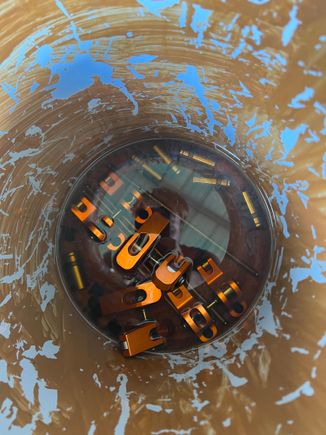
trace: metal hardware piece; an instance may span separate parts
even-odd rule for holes
[[[74,285],[77,290],[81,290],[85,289],[86,286],[78,263],[77,256],[75,252],[69,252],[67,255],[67,265],[69,268],[71,277],[74,283]]]
[[[180,167],[179,169],[177,165],[175,165],[170,157],[156,145],[155,144],[153,148],[157,153],[167,165],[171,166],[171,168],[177,175],[180,174]]]
[[[186,157],[204,164],[210,167],[215,167],[215,162],[205,157],[186,150],[181,149],[179,154],[185,157]]]
[[[137,232],[132,235],[116,256],[116,261],[119,266],[125,270],[132,270],[145,256],[149,252],[159,239],[160,234],[170,221],[158,213],[156,211],[139,229]],[[143,244],[141,247],[139,243]]]
[[[222,178],[210,178],[194,176],[192,181],[195,183],[202,184],[217,185],[225,187],[229,187],[231,184],[230,180]]]
[[[95,239],[96,241],[101,242],[101,243],[105,241],[107,236],[105,232],[104,232],[94,224],[92,223],[88,223],[87,226],[87,228],[91,234],[91,237]]]
[[[241,193],[242,194],[249,211],[251,215],[256,228],[260,228],[261,226],[261,221],[256,209],[249,194],[245,191]]]
[[[120,240],[120,243],[118,245],[114,245],[111,241],[107,246],[107,248],[112,251],[115,251],[119,249],[124,242],[125,242],[126,238],[124,234],[120,232],[120,233],[115,236]]]
[[[114,225],[114,220],[107,216],[103,216],[102,218],[102,222],[107,226],[110,228]]]
[[[202,266],[198,266],[197,269],[200,274],[209,286],[213,283],[223,275],[223,272],[217,264],[212,258],[208,258],[207,262],[205,262]]]
[[[181,314],[185,321],[197,336],[201,342],[205,342],[209,341],[215,337],[218,332],[217,328],[208,312],[205,308],[201,303],[197,302],[191,307],[187,308],[181,312]]]
[[[228,281],[226,287],[222,290],[216,290],[217,297],[221,300],[221,302],[225,305],[229,311],[230,315],[235,318],[240,317],[247,308],[247,304],[243,301],[241,301],[241,291],[239,287],[235,281]]]
[[[96,209],[95,205],[85,197],[82,197],[79,203],[75,206],[71,208],[72,213],[82,222],[83,222],[87,219],[93,214]]]
[[[150,206],[146,206],[146,207],[142,209],[147,213],[147,216],[144,218],[137,216],[135,217],[135,221],[140,224],[142,224],[144,223],[152,216],[153,212],[152,208]]]
[[[105,316],[110,314],[144,307],[157,302],[161,299],[162,293],[160,289],[156,287],[153,282],[149,281],[149,282],[142,283],[134,287],[119,290],[103,296],[99,300],[102,315]]]
[[[111,196],[117,192],[123,184],[122,180],[115,172],[111,172],[105,180],[100,182],[100,186],[105,190],[105,192]]]
[[[132,158],[134,161],[141,165],[144,170],[146,171],[153,177],[157,180],[160,181],[162,180],[162,176],[156,171],[146,163],[136,156],[134,155],[133,154]]]
[[[179,280],[192,265],[192,261],[189,259],[177,254],[169,254],[162,262],[154,272],[153,281],[162,291],[168,291],[172,290]]]
[[[133,208],[136,204],[142,200],[142,195],[137,191],[135,191],[131,193],[130,192],[131,198],[128,202],[128,200],[123,200],[121,203],[122,206],[127,210],[129,210]]]
[[[183,309],[187,306],[194,301],[194,299],[192,295],[187,288],[183,285],[179,286],[176,290],[166,293],[167,296],[173,305],[174,305],[175,309],[179,311]]]
[[[119,340],[121,345],[122,351],[123,356],[127,357],[131,357],[143,352],[151,349],[165,343],[165,338],[160,336],[155,337],[155,331],[158,327],[158,322],[154,321],[149,321],[141,324],[136,328],[130,331],[128,331],[120,335]]]
[[[174,291],[166,293],[168,298],[175,308],[183,318],[184,320],[202,342],[206,342],[214,338],[218,332],[217,328],[207,310],[200,302],[196,302],[195,300],[187,288],[183,284]]]

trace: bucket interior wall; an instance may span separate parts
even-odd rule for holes
[[[325,331],[326,235],[325,216],[326,207],[325,90],[323,71],[325,56],[325,2],[265,0],[226,1],[146,0],[101,1],[47,0],[2,1],[0,7],[0,310],[0,423],[1,433],[42,433],[97,434],[112,433],[195,434],[199,433],[322,434],[325,396]],[[248,174],[265,190],[277,219],[275,256],[272,274],[257,308],[234,335],[189,353],[158,356],[147,355],[126,361],[111,343],[90,329],[65,296],[54,259],[54,238],[57,219],[63,203],[76,177],[92,162],[112,147],[147,139],[172,137],[213,146],[219,145],[239,158]]]

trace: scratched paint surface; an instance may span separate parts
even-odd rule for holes
[[[5,0],[0,5],[0,305],[0,434],[60,433],[97,434],[111,433],[194,434],[200,433],[323,434],[323,409],[325,401],[325,345],[326,227],[324,223],[326,208],[325,84],[323,67],[326,41],[323,2],[267,0],[224,1],[148,0],[108,1],[46,0],[17,2]],[[266,191],[279,222],[277,230],[277,253],[273,271],[263,297],[255,312],[235,335],[194,352],[160,357],[145,356],[129,361],[124,360],[111,344],[94,334],[74,311],[64,294],[54,265],[54,236],[56,220],[66,194],[78,174],[108,147],[158,136],[171,136],[223,146],[241,159],[246,170]]]

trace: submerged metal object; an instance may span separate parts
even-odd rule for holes
[[[105,336],[118,340],[124,333],[127,338],[129,351],[122,347],[126,356],[134,356],[139,351],[152,350],[156,352],[183,351],[214,340],[228,333],[244,319],[259,300],[269,273],[274,253],[273,230],[273,219],[263,193],[254,185],[232,158],[222,152],[175,140],[149,140],[113,150],[93,164],[81,175],[68,197],[60,221],[57,233],[57,259],[65,287],[74,304],[92,325]],[[75,282],[65,270],[62,261],[73,248],[80,252],[88,284],[83,299],[77,294]],[[161,332],[162,340],[138,342],[145,336],[136,329],[143,330],[144,308],[146,306],[146,319],[156,322]],[[218,183],[196,183],[205,174],[214,179],[225,178],[230,181],[226,190]],[[68,228],[74,228],[75,237],[73,241],[66,238]],[[124,235],[116,246],[117,233]],[[161,329],[169,318],[169,328]],[[93,287],[102,289],[94,295]]]

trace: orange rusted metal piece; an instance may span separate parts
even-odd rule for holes
[[[125,270],[131,270],[138,265],[141,260],[146,256],[159,239],[160,234],[170,221],[158,213],[156,211],[140,228],[127,242],[118,253],[116,257],[116,261],[119,266]]]
[[[160,289],[155,286],[153,282],[149,281],[138,285],[134,287],[116,291],[101,297],[99,301],[102,315],[108,315],[112,313],[124,311],[143,307],[157,302],[161,299],[162,293]]]
[[[146,206],[144,209],[147,214],[148,215],[144,218],[139,217],[141,216],[136,216],[135,219],[136,222],[140,224],[142,224],[144,223],[152,216],[153,212],[152,208],[150,206]]]
[[[104,181],[100,182],[100,186],[105,190],[105,192],[111,196],[118,191],[119,188],[123,185],[123,181],[121,179],[115,172],[111,172],[108,176]]]
[[[120,335],[119,340],[121,345],[122,351],[123,356],[127,357],[131,357],[143,352],[151,349],[165,343],[165,338],[154,335],[158,327],[158,322],[154,321],[149,321],[140,325],[136,328],[130,331],[124,333]]]
[[[213,283],[223,275],[223,272],[217,264],[212,258],[208,258],[207,262],[197,268],[198,271],[207,284],[210,285]]]
[[[205,308],[201,303],[195,303],[193,306],[186,309],[181,312],[181,314],[185,321],[190,327],[200,340],[200,341],[205,342],[209,341],[217,335],[218,330],[211,317]]]
[[[128,198],[128,199],[121,202],[121,205],[127,210],[129,210],[133,208],[136,204],[142,200],[142,195],[137,191],[133,191],[135,192],[130,193],[131,198]]]
[[[167,297],[188,325],[197,336],[201,342],[205,342],[209,341],[217,335],[218,331],[216,326],[206,308],[200,303],[195,301],[195,300],[187,288],[183,284],[179,288],[172,292],[166,293]]]
[[[120,232],[116,237],[120,240],[120,243],[117,245],[113,244],[112,242],[108,243],[107,248],[112,251],[115,251],[119,249],[124,242],[125,242],[126,238],[124,234]]]
[[[247,308],[247,304],[243,301],[240,300],[241,295],[241,291],[239,287],[235,281],[228,281],[227,286],[224,290],[220,290],[216,291],[218,297],[222,302],[229,310],[229,314],[233,317],[240,317]]]
[[[105,232],[104,232],[94,224],[93,223],[89,223],[88,222],[87,227],[90,232],[92,237],[99,242],[104,242],[106,238],[107,237]]]
[[[110,228],[114,225],[114,220],[112,219],[108,216],[103,216],[102,218],[102,222],[107,226]]]
[[[177,254],[169,254],[163,261],[154,272],[153,280],[156,285],[163,291],[168,291],[172,290],[180,278],[182,277],[192,264],[192,261],[189,259]]]
[[[82,197],[79,203],[75,206],[71,208],[72,213],[81,221],[83,222],[87,219],[93,214],[96,209],[96,206],[90,201],[85,197]]]
[[[179,311],[190,304],[194,300],[193,297],[187,288],[183,285],[180,286],[180,287],[173,291],[167,293],[167,296],[176,309]]]

